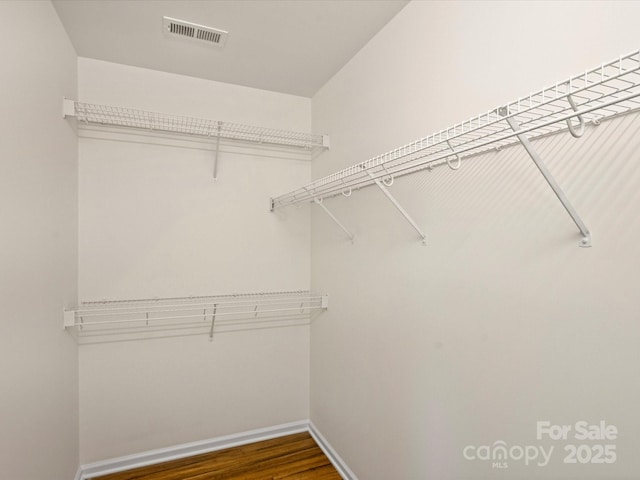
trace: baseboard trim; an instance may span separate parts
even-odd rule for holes
[[[358,480],[355,474],[351,471],[343,460],[337,453],[313,423],[309,420],[308,425],[308,431],[339,473],[344,480]]]
[[[305,420],[219,437],[140,453],[88,464],[80,466],[74,480],[88,480],[92,478],[136,468],[210,452],[307,431],[311,435],[344,480],[359,480],[312,422]]]
[[[80,466],[74,480],[88,480],[92,478],[135,468],[173,460],[247,444],[300,432],[309,431],[309,422],[306,420],[253,430],[196,442],[125,456]]]

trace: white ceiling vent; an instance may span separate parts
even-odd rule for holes
[[[208,44],[222,47],[225,43],[228,35],[227,31],[222,30],[164,16],[163,19],[164,34],[187,39],[197,40]]]

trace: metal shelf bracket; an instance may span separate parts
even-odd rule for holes
[[[403,216],[410,224],[414,228],[421,238],[423,245],[427,245],[427,236],[420,228],[417,224],[395,198],[386,187],[383,182],[374,176],[371,172],[367,170],[366,172],[369,176]]]
[[[521,129],[520,125],[514,117],[509,115],[508,108],[504,107],[499,110],[499,114],[506,117],[507,122],[511,128],[516,134],[516,136],[535,164],[538,169],[554,192],[557,197],[578,228],[582,237],[579,243],[579,247],[592,247],[591,234],[573,206],[538,154],[533,147],[527,135],[523,133],[518,133]]]
[[[215,153],[213,169],[213,175],[214,183],[217,179],[218,163],[219,152],[220,138],[221,134],[222,122],[217,122],[217,131],[216,140]]]
[[[211,326],[209,336],[210,341],[213,341],[214,333],[215,322],[217,309],[217,304],[214,304],[213,311],[211,318]]]
[[[322,198],[315,198],[314,203],[322,208],[329,217],[341,228],[350,239],[353,244],[354,241],[354,236],[335,216],[323,203]]]

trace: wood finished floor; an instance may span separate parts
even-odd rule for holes
[[[278,438],[172,461],[94,478],[90,480],[302,480],[341,480],[340,475],[307,431]]]

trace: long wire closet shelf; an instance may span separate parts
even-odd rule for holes
[[[271,210],[294,204],[313,201],[317,203],[327,198],[341,194],[349,196],[353,190],[383,182],[387,185],[396,177],[427,169],[438,164],[447,164],[453,169],[458,169],[462,158],[521,142],[524,134],[533,133],[532,138],[566,130],[576,137],[582,135],[586,121],[597,125],[604,119],[631,112],[640,108],[640,50],[630,53],[511,102],[395,149],[316,180],[295,190],[271,199]]]
[[[75,329],[81,336],[94,335],[112,335],[130,332],[136,333],[172,331],[183,329],[188,329],[196,333],[208,333],[212,339],[214,332],[232,331],[298,325],[308,323],[314,314],[326,309],[328,305],[328,296],[316,294],[306,291],[287,291],[221,295],[125,300],[110,300],[82,302],[77,309],[65,310],[64,315],[64,328]]]
[[[149,111],[119,106],[113,106],[81,102],[68,99],[63,99],[63,117],[75,117],[80,124],[105,127],[120,127],[164,134],[193,136],[201,138],[220,139],[307,149],[325,148],[329,146],[329,140],[327,136],[317,134],[240,124],[230,122]]]

